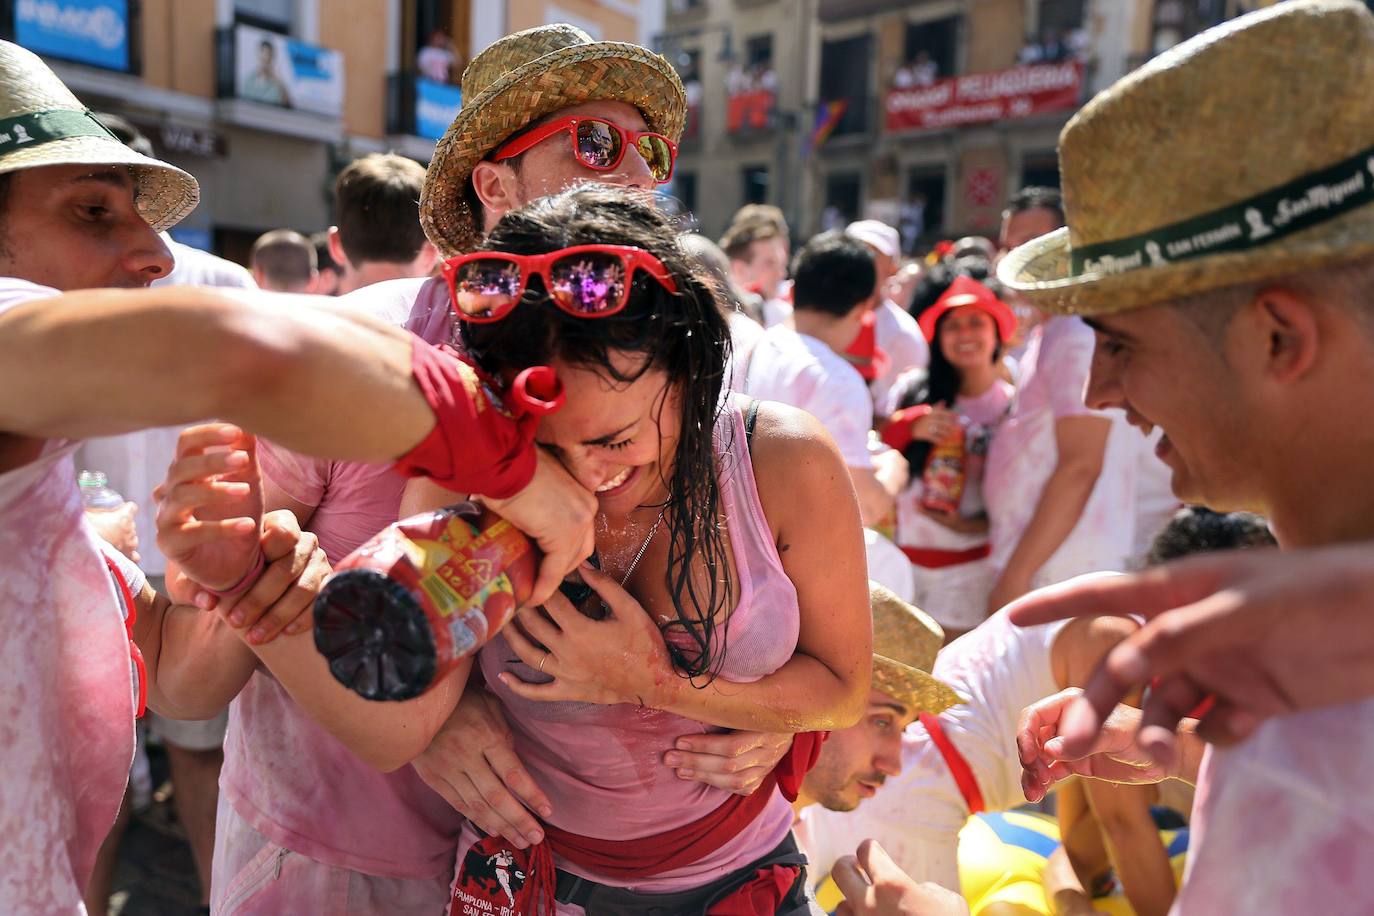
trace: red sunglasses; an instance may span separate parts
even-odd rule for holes
[[[476,252],[449,258],[441,266],[457,318],[474,323],[489,323],[501,320],[519,303],[531,278],[539,276],[550,299],[563,311],[576,317],[593,318],[607,317],[621,311],[627,304],[634,271],[641,269],[671,293],[678,293],[678,286],[659,259],[643,249],[631,246],[591,244],[571,247],[539,255],[521,255],[502,252]]]
[[[522,154],[544,140],[566,130],[571,138],[575,158],[587,168],[598,171],[612,171],[620,165],[629,146],[633,145],[642,157],[657,183],[666,183],[672,176],[677,150],[677,145],[661,134],[647,131],[631,131],[604,119],[567,117],[546,124],[498,148],[491,158],[496,162]]]

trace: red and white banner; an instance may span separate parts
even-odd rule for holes
[[[1082,64],[1076,60],[1063,63],[1040,64],[999,71],[973,74],[941,80],[927,86],[891,90],[887,95],[885,129],[890,132],[935,129],[994,122],[1078,108],[1083,79]]]

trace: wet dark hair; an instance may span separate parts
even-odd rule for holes
[[[931,405],[941,404],[952,409],[958,396],[961,385],[959,370],[950,363],[940,344],[940,335],[945,322],[953,312],[947,312],[936,321],[934,334],[929,349],[929,362],[925,372],[913,375],[896,396],[896,407],[903,408],[924,404]],[[911,468],[924,468],[932,444],[923,440],[914,440],[901,451]],[[1003,342],[995,321],[992,321],[996,343],[991,361],[995,365],[1001,358]]]
[[[1155,566],[1184,557],[1203,553],[1248,548],[1277,546],[1264,518],[1256,514],[1245,512],[1219,513],[1203,507],[1185,507],[1177,512],[1154,540],[1146,558],[1146,566]]]
[[[648,251],[661,261],[680,289],[673,295],[641,270],[635,272],[627,307],[611,317],[592,319],[574,317],[549,304],[540,279],[533,278],[522,302],[503,320],[488,324],[460,323],[460,343],[484,370],[494,374],[562,361],[590,369],[615,382],[630,383],[652,369],[661,369],[681,391],[682,428],[668,487],[663,519],[670,536],[666,582],[678,617],[660,628],[685,634],[692,645],[685,651],[667,642],[676,667],[688,677],[713,676],[723,660],[726,640],[715,641],[716,618],[733,592],[719,518],[720,494],[713,437],[729,353],[729,332],[714,295],[684,254],[671,221],[634,192],[593,183],[575,187],[504,215],[480,249],[533,255],[582,244],[632,245]],[[611,358],[613,350],[646,357],[629,375],[617,369]]]

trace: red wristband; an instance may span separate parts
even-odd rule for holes
[[[216,590],[201,585],[202,590],[220,599],[227,599],[236,597],[249,589],[257,580],[265,568],[266,563],[264,553],[259,549],[256,555],[256,559],[253,565],[248,571],[236,584],[225,590]]]
[[[913,441],[913,429],[914,423],[933,412],[931,406],[926,404],[920,404],[897,411],[881,431],[880,436],[885,444],[897,451],[901,451]]]
[[[565,397],[556,377],[548,367],[531,367],[518,376],[507,405],[498,397],[496,385],[447,346],[436,348],[415,337],[412,348],[412,372],[436,419],[436,426],[424,440],[396,462],[394,469],[407,476],[427,476],[446,488],[462,493],[506,499],[523,489],[534,476],[536,462],[534,436],[539,417],[560,408]]]

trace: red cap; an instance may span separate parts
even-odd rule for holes
[[[854,340],[842,354],[847,361],[857,369],[865,381],[872,381],[885,373],[890,363],[889,355],[876,344],[876,316],[870,308],[862,317],[860,331]]]
[[[985,284],[965,275],[956,277],[948,288],[935,303],[925,310],[919,317],[919,325],[928,342],[934,344],[936,324],[943,315],[960,307],[971,306],[989,315],[995,322],[1001,340],[1004,344],[1013,337],[1016,329],[1016,319],[1013,312]]]

